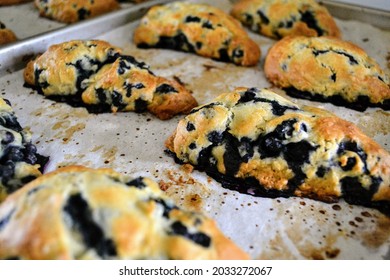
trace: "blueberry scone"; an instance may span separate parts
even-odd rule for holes
[[[121,50],[104,41],[95,40],[87,41],[79,41],[75,40],[51,46],[47,51],[28,64],[24,72],[24,76],[26,84],[35,88],[45,96],[53,99],[67,102],[75,106],[85,106],[89,111],[97,113],[102,112],[134,111],[141,112],[148,110],[161,119],[168,119],[177,114],[188,112],[197,105],[196,101],[190,93],[178,82],[154,75],[145,63],[137,61],[134,57],[122,54]]]
[[[187,211],[178,207],[162,193],[157,183],[150,179],[142,177],[132,178],[124,176],[110,169],[91,169],[79,166],[69,166],[40,177],[8,197],[0,207],[0,259],[202,259],[248,259],[247,255],[220,231],[214,221],[200,213]]]
[[[28,131],[23,129],[19,123],[11,106],[8,100],[0,98],[0,203],[9,194],[20,188],[25,184],[40,176],[43,168],[47,160],[47,158],[37,153],[37,149],[31,142],[31,135]]]
[[[266,57],[264,69],[266,76],[271,83],[283,89],[291,96],[313,100],[327,102],[361,111],[363,111],[368,107],[379,107],[386,110],[390,110],[390,78],[370,56],[362,49],[352,43],[329,37],[310,37],[298,36],[294,37],[287,37],[274,44],[270,49]]]
[[[340,31],[335,21],[326,8],[317,3],[315,0],[239,0],[233,7],[231,14],[245,25],[249,27],[253,31],[269,37],[279,39],[283,37],[291,35],[314,36],[331,36],[340,37]]]
[[[68,23],[72,23],[97,16],[103,14],[107,13],[114,10],[119,9],[119,3],[115,0],[69,0],[65,1],[61,0],[35,0],[35,5],[39,11],[40,15],[47,18],[53,19],[60,22]]]
[[[1,21],[0,24],[0,45],[7,44],[13,42],[17,40],[17,38],[14,32],[6,27]]]
[[[172,49],[177,50],[194,53],[198,55],[215,59],[220,61],[229,62],[244,66],[251,66],[257,64],[260,56],[260,48],[248,35],[239,22],[221,10],[212,6],[205,4],[195,4],[184,2],[173,2],[165,5],[153,6],[141,20],[140,24],[135,30],[133,40],[138,47],[145,48],[151,47]]]
[[[196,108],[179,123],[175,132],[166,142],[166,146],[179,162],[192,164],[198,169],[207,173],[228,188],[250,195],[270,197],[284,197],[295,196],[306,197],[328,202],[334,202],[341,198],[350,203],[376,208],[390,216],[390,154],[378,144],[364,134],[353,124],[337,117],[328,111],[306,106],[299,106],[266,89],[249,88],[238,88],[231,92],[222,94],[210,103]]]

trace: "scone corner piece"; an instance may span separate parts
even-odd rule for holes
[[[326,102],[364,112],[368,107],[377,107],[390,111],[390,78],[377,62],[373,59],[361,48],[353,43],[332,37],[318,37],[290,36],[282,39],[274,44],[269,50],[265,59],[264,71],[267,78],[272,84],[284,90],[291,96],[316,101]]]
[[[247,32],[238,21],[223,11],[211,5],[176,1],[169,4],[153,6],[141,20],[139,25],[134,32],[133,40],[138,47],[147,48],[161,48],[170,49],[193,53],[202,56],[225,62],[229,62],[243,66],[253,66],[257,64],[261,55],[261,50],[257,43],[251,39]]]
[[[12,194],[0,206],[0,259],[18,258],[23,259],[176,259],[180,260],[217,259],[249,259],[248,255],[220,231],[215,221],[202,214],[180,208],[161,191],[157,183],[150,178],[125,176],[111,169],[93,169],[82,166],[67,166],[46,174],[31,182],[23,188]],[[14,238],[17,231],[19,238]]]
[[[386,215],[390,215],[390,154],[382,147],[353,124],[325,110],[307,106],[299,106],[274,93],[270,90],[253,88],[240,88],[228,93],[222,94],[209,103],[199,107],[179,121],[175,131],[164,143],[178,163],[188,163],[217,180],[225,187],[246,194],[265,197],[286,197],[295,196],[306,197],[326,202],[333,202],[343,199],[349,203],[378,209]]]

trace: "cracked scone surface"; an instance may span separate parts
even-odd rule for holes
[[[309,37],[298,36],[296,37],[287,37],[277,42],[271,47],[266,56],[264,70],[266,76],[271,83],[283,89],[291,96],[313,100],[327,102],[357,110],[363,111],[368,107],[379,107],[386,110],[390,110],[390,78],[375,60],[369,57],[365,51],[352,43],[329,37]]]
[[[68,23],[72,23],[97,16],[120,8],[119,3],[115,0],[69,0],[65,1],[61,0],[35,0],[35,5],[39,11],[40,15],[61,22]]]
[[[0,259],[39,259],[247,259],[247,255],[219,231],[214,221],[201,214],[180,209],[171,200],[164,196],[157,183],[147,178],[140,177],[132,178],[124,176],[110,169],[91,169],[79,166],[70,166],[45,175],[32,182],[8,198],[0,207]]]
[[[28,131],[23,129],[19,123],[9,101],[5,99],[0,98],[0,202],[5,199],[6,196],[20,188],[27,183],[42,175],[41,171],[48,159],[38,154],[36,148],[31,141],[31,135]]]
[[[179,123],[175,132],[165,143],[168,148],[181,163],[190,163],[200,170],[204,171],[228,188],[244,193],[256,196],[277,197],[302,196],[332,203],[343,197],[348,203],[377,208],[390,216],[390,157],[389,153],[360,131],[355,125],[340,118],[327,111],[305,106],[299,106],[266,89],[249,88],[238,88],[232,92],[222,94],[210,103],[197,107]]]
[[[24,72],[24,77],[26,84],[35,88],[45,96],[56,100],[63,101],[75,106],[84,106],[91,112],[97,113],[102,112],[134,111],[141,112],[148,110],[161,119],[168,119],[177,114],[189,112],[198,103],[184,86],[173,80],[169,80],[163,77],[156,76],[145,63],[137,61],[134,57],[122,54],[121,49],[113,46],[107,42],[98,40],[84,41],[75,40],[51,46],[47,51],[28,64]]]
[[[231,14],[246,26],[248,26],[253,31],[269,37],[279,39],[283,37],[291,35],[314,36],[328,36],[341,37],[340,31],[335,21],[326,8],[320,5],[315,0],[241,0],[236,3],[231,10]]]
[[[14,32],[6,27],[5,24],[3,24],[0,20],[0,45],[7,44],[13,42],[17,40],[17,38]]]
[[[184,2],[174,2],[164,5],[156,6],[152,7],[142,19],[139,25],[135,30],[133,39],[137,46],[146,48],[148,47],[165,48],[195,53],[201,56],[207,57],[226,62],[230,62],[244,66],[252,66],[258,63],[260,56],[260,47],[252,40],[238,21],[218,8],[205,4],[195,4]]]

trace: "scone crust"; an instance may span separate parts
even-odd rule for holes
[[[119,3],[115,0],[96,0],[92,1],[88,0],[70,0],[66,1],[60,0],[35,0],[35,5],[39,11],[40,15],[60,22],[69,23],[73,23],[85,19],[97,16],[115,10],[119,8]]]
[[[1,21],[0,24],[0,45],[7,44],[13,42],[17,40],[17,38],[14,32],[6,27]]]
[[[302,196],[329,202],[336,201],[342,197],[350,203],[368,205],[380,200],[390,214],[390,154],[377,143],[362,133],[355,125],[339,118],[329,112],[311,107],[299,106],[266,89],[257,89],[237,88],[236,90],[221,95],[211,102],[195,109],[180,121],[174,134],[167,140],[166,145],[181,162],[191,164],[222,182],[224,186],[252,195],[276,197],[281,196]]]
[[[174,49],[195,53],[201,56],[234,63],[238,65],[247,66],[252,66],[258,63],[260,56],[260,48],[249,36],[238,21],[221,10],[206,4],[195,4],[189,3],[175,2],[169,4],[152,7],[148,12],[141,20],[140,24],[136,29],[134,33],[133,39],[136,45],[142,47],[158,47]]]
[[[283,89],[295,89],[301,92],[301,97],[314,100],[316,96],[320,96],[326,101],[338,98],[343,100],[346,106],[353,106],[354,102],[358,104],[362,99],[367,105],[362,104],[362,110],[371,105],[389,109],[390,101],[390,78],[381,68],[364,50],[352,43],[329,37],[316,37],[290,36],[279,41],[270,48],[266,56],[264,70],[266,76],[271,83]]]
[[[199,213],[190,212],[178,208],[165,196],[154,181],[144,177],[132,178],[126,177],[110,169],[91,169],[80,166],[69,166],[45,175],[32,182],[9,197],[0,207],[0,219],[2,223],[0,229],[0,258],[43,259],[247,259],[248,255],[220,232],[214,221]]]
[[[32,61],[28,63],[24,71],[24,77],[26,84],[36,88],[43,94],[48,97],[67,102],[76,106],[85,106],[94,113],[105,112],[133,111],[140,112],[147,110],[164,120],[171,118],[175,115],[188,112],[198,104],[191,93],[182,85],[175,81],[154,75],[145,63],[137,61],[134,57],[122,54],[122,50],[111,45],[107,42],[98,40],[83,41],[75,40],[51,46],[47,51]]]
[[[278,39],[290,35],[294,36],[298,35],[307,36],[329,36],[340,37],[341,33],[335,21],[326,8],[320,5],[315,0],[302,0],[298,1],[294,0],[239,0],[233,7],[231,11],[232,15],[254,31],[261,34],[269,37]]]

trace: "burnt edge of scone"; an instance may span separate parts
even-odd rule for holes
[[[349,102],[340,96],[339,95],[335,95],[328,97],[326,97],[320,94],[307,91],[302,91],[297,89],[293,87],[289,87],[287,88],[281,88],[290,96],[296,98],[304,99],[314,101],[330,103],[334,105],[344,107],[358,111],[363,112],[368,108],[372,107],[380,108],[389,112],[390,108],[390,99],[386,99],[381,103],[373,103],[369,101],[369,97],[360,94],[354,102]]]
[[[183,52],[188,53],[198,54],[197,50],[201,49],[204,43],[200,42],[196,42],[195,45],[191,44],[184,33],[180,32],[176,35],[171,37],[169,36],[160,36],[159,41],[155,44],[150,45],[146,43],[138,43],[136,47],[145,49],[150,48],[158,48],[179,51]],[[232,56],[229,56],[228,51],[228,46],[230,42],[229,39],[223,43],[224,47],[221,47],[218,51],[219,57],[212,57],[213,60],[223,62],[231,63],[235,63],[235,60],[244,57],[244,51],[239,48],[233,50]]]
[[[96,104],[85,104],[82,99],[82,94],[85,89],[80,88],[82,81],[99,72],[99,71],[103,66],[114,62],[118,59],[122,59],[125,60],[141,69],[147,70],[151,75],[155,76],[155,75],[144,62],[138,62],[133,56],[127,55],[115,54],[103,63],[99,64],[95,73],[83,73],[83,69],[78,69],[80,76],[77,81],[77,87],[78,91],[72,95],[61,95],[57,94],[51,95],[45,95],[42,88],[36,80],[34,86],[25,82],[23,86],[31,89],[48,99],[53,101],[65,103],[76,108],[85,108],[90,114],[112,113],[111,104],[105,102],[106,100],[105,90],[101,88],[96,89],[100,103]],[[111,96],[112,100],[112,105],[116,106],[120,111],[128,105],[122,102],[122,95],[114,91]],[[148,102],[140,98],[140,99],[135,100],[135,107],[134,111],[137,113],[147,112]],[[167,89],[170,85],[162,84],[155,89],[155,93],[160,94],[168,94],[172,92],[177,92],[177,90],[171,87]],[[130,84],[128,86],[128,90],[135,88],[139,89],[145,87],[142,83],[139,83],[134,85]],[[118,75],[122,74],[127,69],[126,65],[120,64],[121,68],[118,68]]]
[[[35,145],[31,141],[23,143],[21,147],[9,145],[5,150],[3,154],[4,154],[0,159],[0,167],[1,179],[2,183],[5,187],[8,194],[10,194],[29,182],[35,179],[37,177],[32,175],[21,178],[21,185],[10,184],[9,181],[14,178],[15,172],[16,164],[20,162],[25,162],[31,165],[40,164],[39,170],[42,174],[46,165],[49,160],[49,157],[39,154]],[[21,133],[23,129],[14,114],[10,114],[9,116],[0,118],[0,124],[5,127],[16,132]],[[12,106],[8,100],[4,99],[8,105]],[[5,141],[4,139],[1,141]]]
[[[279,198],[284,198],[295,197],[294,192],[298,185],[292,186],[287,190],[283,191],[271,189],[267,189],[258,182],[255,178],[251,177],[244,179],[242,179],[219,173],[215,168],[210,168],[200,167],[195,165],[194,168],[200,172],[204,172],[209,176],[221,184],[224,188],[244,194],[256,197],[262,197],[274,199]],[[374,201],[368,200],[359,194],[354,194],[354,187],[347,187],[354,183],[353,178],[347,177],[343,184],[343,191],[344,195],[343,198],[348,204],[367,207],[367,208],[374,208],[390,218],[390,203],[385,201]],[[326,201],[311,194],[308,198],[326,203],[335,203],[341,199],[336,198],[332,198]],[[185,162],[181,161],[174,153],[168,149],[164,150],[168,156],[172,157],[177,164],[185,164]]]

